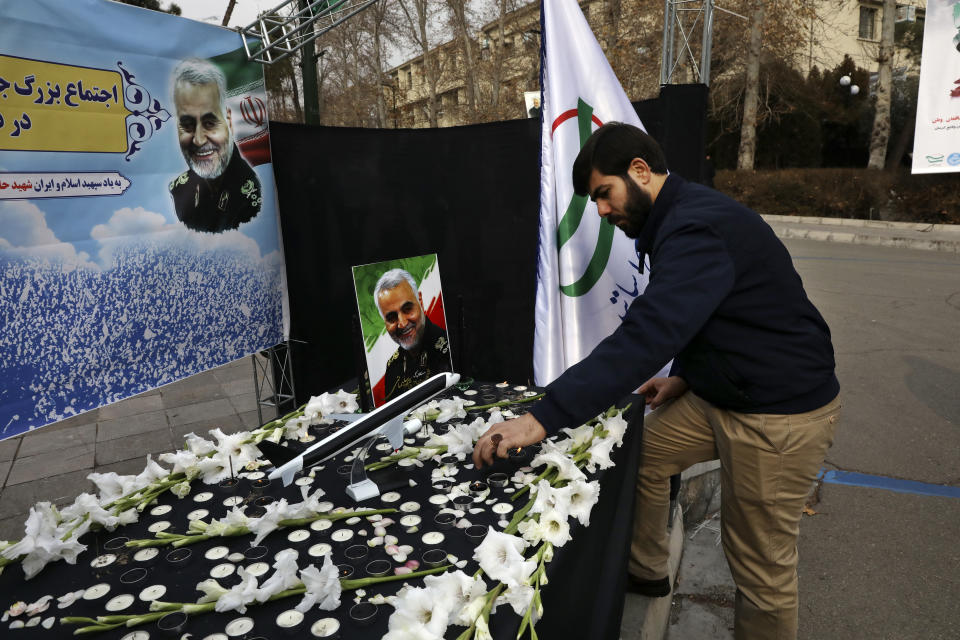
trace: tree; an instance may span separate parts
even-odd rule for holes
[[[403,13],[407,30],[407,36],[419,49],[422,60],[422,70],[428,92],[426,108],[430,128],[438,127],[438,115],[439,109],[437,97],[437,89],[440,74],[439,55],[439,50],[431,50],[430,39],[428,35],[428,26],[434,13],[434,4],[432,0],[399,0],[399,6]]]
[[[745,93],[740,143],[738,155],[738,169],[753,170],[755,159],[757,116],[757,104],[759,93],[759,74],[762,45],[765,0],[754,0],[753,7],[750,17],[750,27],[749,48],[746,65]]]
[[[451,25],[459,39],[463,63],[462,66],[468,113],[468,120],[472,121],[476,116],[477,105],[476,100],[477,68],[473,42],[473,38],[470,33],[471,29],[467,11],[466,0],[445,0],[451,14]]]
[[[148,9],[160,12],[163,12],[175,15],[181,15],[181,8],[176,4],[171,1],[169,5],[166,9],[162,8],[160,0],[114,0],[121,3]]]
[[[870,143],[870,154],[868,164],[869,169],[884,169],[891,127],[892,66],[894,50],[896,0],[883,0],[883,10],[880,45],[878,51],[878,80],[875,93],[876,97],[876,107]]]

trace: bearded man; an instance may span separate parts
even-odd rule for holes
[[[255,173],[239,152],[234,141],[230,109],[226,107],[226,80],[221,70],[207,60],[189,59],[179,64],[173,72],[173,95],[176,112],[179,143],[189,169],[171,182],[169,186],[178,219],[194,231],[217,233],[235,228],[257,215],[262,203],[261,185]]]
[[[638,387],[654,410],[644,420],[628,583],[631,590],[655,598],[669,595],[667,528],[670,477],[695,463],[719,458],[721,467],[723,548],[737,588],[735,607],[736,640],[788,640],[796,638],[798,626],[797,537],[807,493],[832,442],[841,407],[829,327],[807,296],[787,250],[758,214],[718,192],[668,173],[663,152],[651,137],[633,125],[609,123],[596,130],[581,149],[573,167],[574,191],[594,199],[599,215],[637,241],[637,249],[650,257],[650,282],[644,293],[633,301],[619,327],[582,360],[547,386],[545,397],[522,417],[493,426],[478,440],[473,457],[478,468],[507,455],[507,448],[526,446],[562,429],[579,425]],[[673,358],[670,376],[650,378]]]
[[[389,359],[386,367],[384,400],[389,400],[423,382],[435,374],[452,370],[451,357],[447,336],[444,330],[431,322],[424,311],[422,297],[411,274],[405,270],[397,268],[385,272],[374,287],[373,297],[389,335],[400,346]]]

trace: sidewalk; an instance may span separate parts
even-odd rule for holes
[[[0,540],[15,540],[21,537],[29,508],[38,501],[50,501],[58,505],[71,503],[79,493],[95,491],[86,477],[91,472],[116,472],[120,474],[136,474],[144,469],[147,454],[157,454],[181,445],[187,433],[203,434],[216,427],[227,433],[259,427],[251,357],[246,357],[223,366],[42,428],[36,431],[0,442]],[[264,409],[264,421],[275,418],[270,409]]]
[[[842,218],[828,218],[797,216],[762,215],[779,238],[795,238],[834,242],[960,253],[960,225],[926,224],[876,221]]]

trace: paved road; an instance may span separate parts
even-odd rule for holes
[[[825,468],[960,487],[960,254],[789,239],[785,240],[809,295],[831,325],[844,401],[843,418]],[[936,497],[824,483],[816,515],[802,519],[800,544],[801,640],[960,639],[960,498]],[[732,583],[711,525],[686,543],[669,634],[670,640],[732,640]]]
[[[844,399],[842,424],[827,458],[826,467],[960,487],[960,254],[796,240],[786,241],[810,296],[831,325]],[[877,638],[916,639],[960,638],[960,500],[824,484],[816,516],[803,518],[801,538],[801,638]]]

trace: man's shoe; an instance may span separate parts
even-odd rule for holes
[[[671,585],[668,577],[651,580],[640,579],[628,574],[626,591],[649,597],[663,597],[669,595],[671,591]]]

